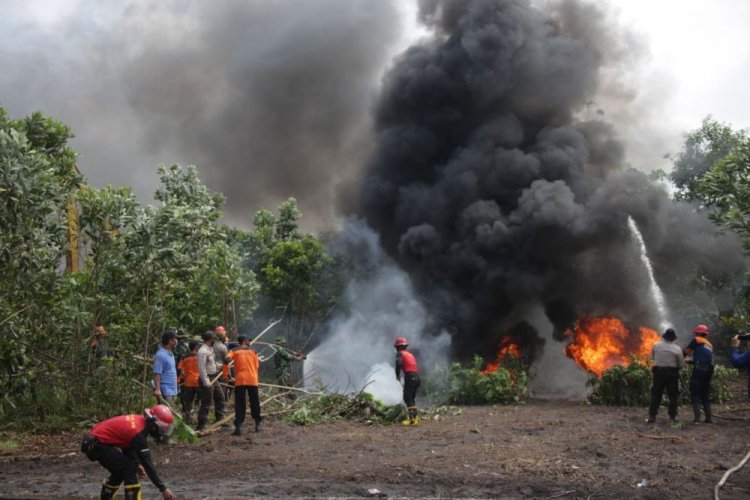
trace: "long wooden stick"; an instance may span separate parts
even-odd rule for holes
[[[726,471],[716,486],[714,490],[714,499],[719,500],[719,490],[725,483],[731,474],[741,469],[747,462],[750,458],[750,452],[748,452],[742,460],[734,467]]]
[[[298,388],[299,387],[284,386],[272,384],[264,383],[260,383],[257,385],[265,387],[271,387],[275,388],[284,389],[290,392],[293,391],[297,391],[302,392],[308,394],[315,394],[316,392],[314,391],[312,392],[306,389]]]
[[[252,345],[272,328],[276,325],[281,322],[283,318],[278,319],[272,322],[260,333],[252,340],[250,341],[249,345]]]

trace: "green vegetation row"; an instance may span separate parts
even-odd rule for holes
[[[631,355],[629,365],[616,366],[606,371],[600,379],[591,379],[588,385],[593,389],[589,400],[596,404],[620,406],[647,406],[650,402],[650,393],[653,379],[651,368],[646,365],[639,359]],[[715,366],[710,392],[712,401],[720,404],[731,400],[730,383],[737,378],[739,374],[738,370],[720,365]],[[692,365],[680,370],[680,404],[690,404],[689,382],[692,371]]]
[[[72,135],[68,127],[39,113],[20,120],[11,120],[0,107],[0,360],[0,418],[3,428],[28,428],[55,431],[87,424],[112,414],[136,410],[149,402],[145,383],[150,376],[150,360],[164,328],[179,328],[194,336],[219,324],[258,332],[279,305],[286,307],[285,320],[277,331],[294,343],[302,332],[312,331],[341,294],[344,271],[319,240],[298,230],[300,213],[293,198],[279,206],[278,216],[266,210],[258,211],[247,224],[253,231],[243,231],[220,224],[224,198],[201,183],[194,167],[159,167],[160,184],[153,196],[158,206],[143,206],[130,188],[90,186],[75,167],[76,154],[67,144]],[[89,344],[95,325],[105,325],[109,332],[106,342],[113,356],[105,360],[92,359]],[[69,257],[71,208],[77,216],[80,268],[73,273]]]

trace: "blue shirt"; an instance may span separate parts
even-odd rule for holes
[[[686,347],[686,351],[693,353],[693,358],[694,366],[702,365],[705,366],[713,365],[713,346],[705,337],[695,336]]]
[[[731,359],[732,365],[736,368],[750,368],[750,350],[745,352],[744,354],[740,354],[738,348],[732,348],[731,353]],[[748,370],[748,396],[750,399],[750,370]]]
[[[160,389],[163,396],[174,396],[178,394],[177,383],[177,374],[174,356],[172,352],[160,346],[154,357],[153,364],[153,374],[160,374]]]

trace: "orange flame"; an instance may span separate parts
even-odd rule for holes
[[[615,365],[624,365],[628,363],[630,352],[646,360],[650,356],[653,345],[661,339],[655,330],[645,327],[640,327],[637,334],[629,331],[619,319],[614,317],[581,317],[577,321],[573,330],[566,331],[566,335],[573,341],[565,348],[565,353],[574,360],[580,366],[600,378],[604,372]]]
[[[516,359],[520,359],[521,355],[520,347],[512,341],[511,337],[507,337],[501,340],[499,349],[494,362],[488,362],[483,370],[480,371],[480,374],[484,375],[495,372],[508,361],[509,358]]]

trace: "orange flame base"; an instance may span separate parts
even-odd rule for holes
[[[485,375],[492,373],[494,373],[510,359],[520,359],[521,355],[521,350],[519,346],[513,342],[512,338],[506,337],[501,340],[499,349],[494,362],[488,362],[483,370],[480,371],[480,374]]]
[[[631,353],[644,359],[650,357],[653,345],[661,339],[654,329],[640,326],[637,333],[629,331],[617,317],[583,317],[578,319],[573,329],[565,333],[572,341],[565,349],[565,354],[570,357],[580,366],[589,372],[599,377],[607,370],[614,366],[628,364]]]

